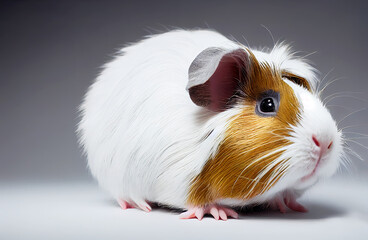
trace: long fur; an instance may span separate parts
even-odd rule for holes
[[[101,186],[109,191],[113,197],[135,202],[146,201],[156,202],[178,208],[186,208],[191,181],[200,174],[207,161],[215,156],[223,139],[230,120],[241,112],[241,108],[234,108],[218,113],[196,106],[190,99],[186,90],[188,82],[188,70],[194,58],[206,48],[215,47],[231,50],[245,47],[213,31],[203,30],[189,31],[178,30],[153,36],[122,49],[112,61],[104,66],[103,71],[89,89],[81,106],[81,120],[78,127],[78,135],[87,157],[90,170]],[[317,82],[314,69],[305,61],[294,56],[287,45],[278,44],[270,52],[252,51],[259,61],[268,63],[278,68],[300,76],[308,80],[314,89]],[[260,202],[269,199],[294,181],[294,177],[284,177],[269,192],[253,200]],[[300,101],[304,101],[302,96],[306,90],[290,82],[297,94]],[[221,199],[223,203],[234,205],[245,205],[243,200]],[[302,119],[307,122],[314,118],[303,112]],[[289,166],[281,166],[286,169],[293,168],[296,173],[296,163],[291,162]],[[285,151],[286,157],[298,154],[293,151]],[[300,145],[296,135],[294,146]],[[302,120],[302,127],[309,128]],[[299,131],[294,131],[298,134],[304,134]],[[323,105],[318,103],[318,109]],[[289,176],[298,175],[294,173]]]

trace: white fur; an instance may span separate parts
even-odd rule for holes
[[[301,105],[301,114],[299,122],[296,126],[292,126],[291,136],[289,139],[292,143],[288,154],[293,157],[289,160],[290,166],[290,171],[293,175],[295,183],[293,185],[294,188],[299,189],[303,189],[311,185],[319,179],[329,177],[335,172],[339,166],[343,151],[342,148],[341,134],[338,130],[335,122],[326,108],[316,95],[288,80],[285,80],[293,89]],[[333,142],[331,149],[326,152],[322,157],[321,161],[314,176],[305,181],[300,181],[300,176],[306,176],[311,172],[316,164],[317,157],[316,153],[317,147],[311,139],[314,134],[320,143],[326,143]]]
[[[190,99],[186,87],[188,80],[188,69],[193,60],[200,52],[209,47],[217,47],[231,50],[244,47],[215,32],[206,30],[190,31],[178,30],[150,37],[138,43],[122,49],[113,61],[107,64],[101,74],[89,89],[81,106],[81,119],[78,129],[80,140],[88,159],[88,164],[93,175],[103,188],[107,189],[114,197],[130,201],[139,202],[146,200],[185,209],[190,181],[201,172],[202,168],[208,159],[215,154],[223,138],[229,119],[240,112],[241,108],[235,108],[219,113],[215,113],[195,105]],[[313,69],[306,63],[290,54],[288,48],[282,45],[278,45],[268,53],[253,51],[259,61],[266,61],[278,67],[299,75],[309,80],[312,86],[315,86],[316,80]],[[286,151],[288,156],[300,155],[298,148],[311,143],[301,142],[300,135],[307,134],[317,125],[318,121],[305,103],[300,125],[294,128],[296,133],[293,139],[296,151]],[[258,201],[269,199],[287,186],[295,184],[295,178],[303,168],[308,168],[307,160],[303,163],[293,163],[290,167],[290,174],[278,182],[268,194],[259,197]],[[321,134],[332,134],[323,130],[331,125],[330,116],[318,100],[304,89],[291,83],[301,103],[310,98],[313,104],[317,107],[321,118],[329,120],[319,127]],[[333,172],[334,166],[325,165],[326,172]],[[234,200],[233,205],[243,205],[243,201]]]

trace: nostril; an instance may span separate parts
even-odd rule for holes
[[[320,147],[320,144],[316,137],[315,137],[313,134],[312,139],[316,146]]]
[[[333,141],[331,141],[328,146],[327,148],[330,149],[333,143]]]

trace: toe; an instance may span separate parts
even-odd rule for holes
[[[221,220],[219,219],[226,221],[228,218],[228,216],[234,218],[238,218],[238,214],[233,210],[232,209],[216,205],[217,204],[211,204],[205,207],[194,207],[187,209],[189,210],[179,215],[181,219],[185,219],[196,218],[201,221],[203,218],[205,214],[210,214],[217,220]]]
[[[281,201],[278,197],[276,200],[276,204],[278,208],[281,213],[286,213],[286,209],[284,204],[283,201]]]
[[[227,215],[233,218],[237,219],[238,217],[238,213],[233,210],[234,209],[227,208],[223,208],[223,209]]]
[[[225,212],[221,207],[219,210],[219,215],[222,220],[226,221],[227,220],[227,216]]]
[[[133,208],[132,207],[127,201],[120,199],[116,200],[118,201],[118,203],[123,210],[125,210],[129,208]]]
[[[195,215],[196,209],[189,209],[189,210],[180,214],[179,217],[181,219],[190,219],[195,217]]]
[[[139,202],[137,205],[139,208],[146,212],[150,212],[152,209],[151,207],[147,202],[143,201],[144,202]]]
[[[201,221],[203,219],[204,213],[204,209],[202,208],[197,208],[196,212],[195,210],[195,215],[197,218],[197,219]]]
[[[289,200],[286,204],[287,207],[294,211],[301,212],[308,212],[308,210],[302,205],[297,202],[298,201],[293,200]]]
[[[212,206],[210,209],[210,214],[215,218],[213,219],[219,220],[219,212],[217,208],[218,207]]]

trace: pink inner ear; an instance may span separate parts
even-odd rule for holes
[[[224,111],[229,100],[234,94],[238,86],[238,82],[241,76],[240,75],[239,66],[237,62],[234,57],[225,55],[221,60],[216,70],[213,75],[209,79],[209,83],[211,100],[211,104],[209,105],[209,109],[213,111]]]

